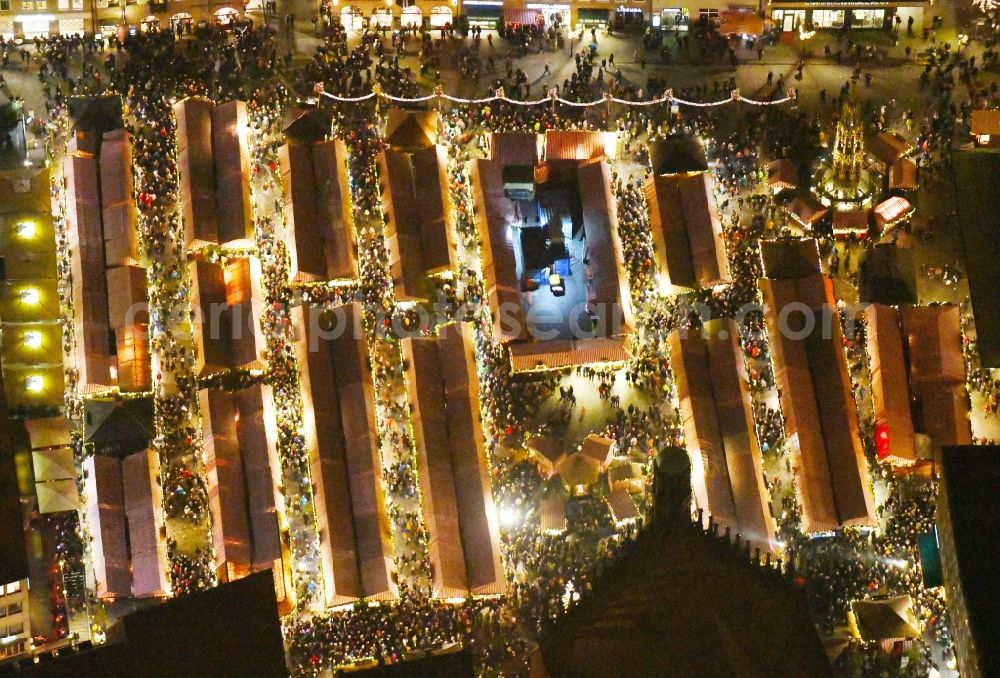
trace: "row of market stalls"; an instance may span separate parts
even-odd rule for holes
[[[801,506],[803,532],[810,533],[832,530],[845,525],[870,526],[875,524],[874,501],[857,418],[854,414],[853,394],[843,345],[844,339],[831,280],[821,272],[818,246],[816,240],[780,240],[763,242],[761,250],[765,276],[757,282],[764,302],[764,316],[780,403],[791,450],[792,463],[798,482],[796,489]],[[790,305],[809,310],[815,322],[811,327],[800,317],[794,321],[784,315]],[[814,317],[830,313],[829,329]]]
[[[500,546],[499,519],[491,488],[483,434],[479,419],[480,399],[471,324],[459,322],[443,326],[436,337],[406,338],[402,340],[407,393],[409,397],[420,487],[429,541],[433,591],[439,597],[464,597],[470,592],[476,594],[498,594],[504,591],[504,577]]]
[[[385,130],[386,149],[377,157],[380,175],[386,184],[382,194],[383,210],[386,217],[386,236],[390,257],[390,266],[397,298],[408,301],[431,299],[436,291],[431,278],[459,268],[448,184],[446,146],[437,143],[437,118],[435,113],[427,111],[416,112],[390,109]]]
[[[762,452],[755,431],[751,400],[736,322],[730,319],[715,319],[705,323],[703,334],[674,329],[668,336],[670,360],[674,372],[691,469],[692,494],[696,507],[726,528],[748,540],[764,552],[772,551],[776,529],[764,480]]]
[[[927,306],[870,304],[865,310],[867,351],[869,355],[874,413],[876,453],[880,459],[896,466],[911,466],[923,460],[938,459],[943,446],[972,444],[972,434],[969,416],[969,401],[964,389],[965,375],[959,307],[949,304]]]

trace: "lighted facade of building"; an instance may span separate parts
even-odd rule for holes
[[[11,410],[61,407],[63,395],[63,373],[59,302],[57,293],[55,239],[49,204],[49,173],[36,168],[5,173],[0,178],[0,195],[5,196],[0,208],[0,340],[3,374],[8,406]]]
[[[933,7],[934,2],[905,1],[897,2],[830,2],[807,0],[773,0],[767,3],[766,17],[784,33],[809,31],[817,29],[839,29],[845,27],[859,29],[876,29],[889,28],[894,25],[895,16],[899,15],[901,28],[905,30],[910,18],[914,19],[913,30],[918,31],[924,28],[925,9]],[[930,15],[926,24],[930,25]]]
[[[82,34],[93,31],[92,0],[0,0],[0,34],[6,39],[18,37],[30,40],[40,36]]]
[[[25,579],[0,586],[0,660],[23,653],[30,648],[31,628],[29,613],[29,581]]]

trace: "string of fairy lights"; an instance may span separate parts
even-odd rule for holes
[[[556,89],[550,89],[545,97],[532,100],[521,100],[507,97],[503,88],[495,89],[493,96],[478,98],[464,98],[446,94],[438,86],[433,93],[417,97],[401,97],[389,94],[376,85],[367,94],[354,97],[344,97],[318,89],[318,94],[338,103],[358,103],[377,98],[397,103],[408,104],[425,103],[436,99],[461,104],[487,104],[495,102],[504,102],[515,105],[528,107],[556,103],[579,108],[613,104],[629,106],[650,106],[664,104],[706,108],[717,107],[738,102],[756,106],[769,106],[780,105],[797,100],[797,94],[794,88],[790,88],[784,97],[772,100],[760,100],[743,97],[739,89],[732,90],[729,97],[713,101],[705,102],[694,101],[675,97],[672,90],[667,90],[661,97],[645,100],[632,100],[620,98],[607,94],[602,98],[584,102],[572,101],[561,97]]]

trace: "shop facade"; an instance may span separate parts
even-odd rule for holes
[[[5,40],[20,39],[29,41],[41,37],[48,37],[58,35],[82,35],[91,31],[91,22],[88,16],[83,10],[83,0],[20,0],[14,5],[15,0],[10,3],[0,4],[0,34]],[[10,6],[10,11],[3,10]]]
[[[665,31],[671,31],[684,32],[699,24],[718,23],[725,12],[742,11],[759,12],[758,5],[754,4],[727,2],[720,0],[652,0],[650,19],[650,26]]]
[[[626,30],[648,25],[650,20],[651,10],[651,6],[650,2],[639,2],[632,0],[625,2],[618,2],[615,7],[614,16],[614,28],[621,30]]]
[[[611,25],[611,9],[607,7],[607,3],[603,3],[605,7],[594,7],[589,5],[574,5],[573,9],[576,11],[576,18],[571,17],[574,26],[582,26],[586,28],[603,28]]]
[[[211,2],[207,0],[171,0],[164,2],[128,0],[123,4],[115,0],[93,0],[97,16],[97,31],[108,37],[113,37],[119,34],[119,30],[124,26],[133,31],[170,30],[177,32],[190,32],[198,23],[227,27],[244,17],[244,3],[240,2],[230,4],[217,0]]]
[[[895,21],[895,17],[899,16],[901,26],[905,27],[912,16],[914,22],[913,26],[915,30],[922,30],[924,23],[924,9],[930,6],[929,2],[896,3],[878,2],[779,2],[771,1],[768,7],[767,15],[773,25],[777,27],[783,32],[792,32],[827,29],[891,29]]]
[[[334,7],[333,19],[350,31],[360,32],[366,30],[395,30],[401,28],[423,27],[436,30],[455,26],[458,15],[458,2],[439,2],[413,3],[400,5],[395,3],[362,1],[354,2]],[[498,9],[501,2],[497,1]]]
[[[467,0],[462,3],[463,10],[470,26],[475,26],[480,27],[485,30],[495,30],[501,21],[503,16],[503,4],[502,0]]]

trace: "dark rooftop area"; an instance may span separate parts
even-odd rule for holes
[[[974,638],[983,676],[1000,676],[1000,593],[996,583],[1000,577],[1000,562],[996,552],[1000,537],[1000,457],[1000,445],[944,447],[942,451],[942,481],[947,494],[952,536],[969,625]]]
[[[1000,367],[1000,297],[996,294],[1000,286],[1000,240],[996,237],[1000,229],[1000,191],[996,190],[996,181],[1000,174],[1000,153],[980,150],[955,150],[954,155],[954,181],[957,194],[956,202],[971,300],[976,322],[976,333],[980,358],[984,367]]]

